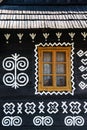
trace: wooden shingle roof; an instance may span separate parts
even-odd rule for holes
[[[6,6],[1,6],[0,9],[0,28],[17,29],[21,29],[44,28],[53,28],[57,29],[74,28],[87,28],[87,6],[31,6],[25,7],[27,6],[20,7],[20,9],[16,6],[4,7]]]

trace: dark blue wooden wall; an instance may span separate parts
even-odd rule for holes
[[[81,34],[81,32],[87,31],[85,30],[55,30],[48,29],[48,30],[43,29],[33,30],[2,30],[4,29],[0,30],[0,122],[0,130],[31,130],[61,130],[86,130],[87,128],[87,88],[81,89],[79,85],[79,83],[84,80],[83,79],[81,76],[83,72],[80,71],[79,68],[82,64],[81,60],[86,58],[87,50],[87,41]],[[62,36],[60,40],[61,43],[66,42],[72,42],[76,43],[74,45],[74,81],[76,90],[73,96],[69,94],[67,95],[35,95],[35,56],[34,48],[35,50],[35,45],[38,45],[41,41],[44,45],[45,41],[43,34],[43,33],[50,33],[50,35],[47,41],[49,44],[49,42],[53,43],[56,42],[57,44],[58,40],[54,33],[58,32],[62,32]],[[29,61],[29,66],[27,70],[25,71],[26,73],[29,77],[29,83],[24,87],[20,87],[17,89],[5,85],[2,80],[3,76],[3,75],[7,73],[7,70],[4,70],[2,64],[3,60],[7,57],[11,56],[11,54],[15,54],[16,53],[21,55],[19,56],[25,56]],[[2,120],[6,117],[11,118],[11,119],[16,116],[17,116],[21,117],[23,122],[21,126],[17,127],[18,126],[7,126],[3,126]],[[43,119],[44,117],[49,116],[54,120],[53,125],[48,127],[48,126],[43,125],[43,124],[39,126],[34,126],[33,119],[38,116]],[[64,122],[64,119],[69,116],[69,117],[73,118],[70,120],[78,120],[77,124],[72,125],[70,126],[66,126]],[[73,31],[75,33],[75,37],[74,37],[73,42],[71,39],[68,33]],[[35,39],[33,42],[29,34],[29,33],[33,33],[32,32],[37,34]],[[17,36],[18,33],[23,33],[24,35],[21,43]],[[5,39],[4,34],[8,34],[6,33],[11,34],[11,35],[8,41]],[[80,49],[84,53],[82,57],[79,57],[77,53]],[[78,123],[80,118],[84,119],[84,122],[80,122],[79,124],[85,124],[82,126],[78,126]],[[30,104],[33,103],[33,106],[29,107]],[[87,84],[87,80],[85,80],[85,84]],[[56,105],[52,106],[56,101]],[[18,103],[22,105],[19,107]],[[14,70],[10,72],[14,73]],[[28,102],[28,107],[26,107],[26,106]],[[35,109],[34,107],[35,104]],[[56,106],[57,108],[54,107]],[[14,107],[13,109],[11,108]]]
[[[33,4],[53,4],[51,5],[56,4],[54,5],[59,4],[80,4],[84,3],[82,4],[87,3],[87,1],[85,0],[4,0],[3,2],[7,4],[15,4],[22,5],[20,4],[24,5],[25,4],[27,5],[30,4],[28,5]]]

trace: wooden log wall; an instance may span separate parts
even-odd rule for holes
[[[76,129],[83,130],[87,129],[87,122],[86,124],[87,118],[87,76],[86,72],[87,68],[87,30],[77,29],[79,30],[70,30],[66,29],[66,30],[47,29],[15,30],[7,30],[4,29],[0,30],[0,130],[20,130],[18,129],[25,130],[30,130],[28,129],[35,130],[40,129],[44,130],[44,129],[48,130],[52,129],[57,130],[72,129],[70,130]],[[45,44],[46,42],[47,44],[60,43],[74,43],[74,54],[73,58],[74,76],[74,84],[75,90],[74,95],[69,95],[71,94],[66,95],[62,94],[63,95],[54,95],[56,94],[50,95],[38,95],[40,94],[35,95],[35,51],[34,53],[35,46],[41,43]],[[15,59],[15,63],[17,60],[21,59],[22,56],[22,60],[24,59],[27,64],[27,65],[23,71],[23,68],[18,69],[18,74],[16,71],[16,77],[20,72],[24,73],[28,76],[27,80],[28,82],[23,86],[17,85],[15,86],[12,81],[11,84],[12,85],[6,84],[6,80],[2,80],[7,76],[8,76],[8,73],[13,74],[14,74],[14,67],[12,67],[13,62],[10,64],[7,63],[8,68],[6,68],[6,60],[10,61]],[[50,34],[47,38],[42,34]],[[62,33],[60,37],[57,36],[58,33]],[[11,78],[9,76],[9,78],[7,80]]]
[[[39,4],[40,6],[40,4],[44,5],[49,4],[50,5],[63,4],[82,4],[86,3],[87,5],[87,1],[86,0],[82,1],[84,0],[53,0],[55,1],[51,0],[3,0],[3,3],[6,4],[20,5],[28,4],[26,5],[30,4],[28,5],[33,4],[34,5],[35,4]]]

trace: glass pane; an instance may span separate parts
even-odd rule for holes
[[[50,64],[44,64],[43,67],[43,73],[46,74],[52,74],[52,65]]]
[[[44,52],[43,55],[43,61],[46,62],[52,62],[52,53],[50,52]]]
[[[66,70],[66,65],[62,64],[57,64],[56,67],[56,74],[65,74]]]
[[[59,62],[65,62],[66,61],[65,56],[66,58],[66,53],[64,52],[57,52],[56,55],[56,61]]]
[[[52,76],[44,76],[43,79],[43,85],[46,86],[52,86],[53,82],[52,84]]]
[[[59,86],[66,86],[66,77],[64,76],[57,76],[56,79],[56,85]]]

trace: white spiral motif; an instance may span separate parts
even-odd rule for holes
[[[73,116],[67,116],[64,120],[65,125],[68,126],[76,126],[74,125],[79,126],[83,126],[84,124],[84,118],[81,116],[71,117]]]
[[[21,71],[23,71],[27,69],[29,65],[29,63],[27,59],[28,58],[23,57],[19,57],[17,60],[17,69]]]
[[[13,126],[20,126],[22,123],[22,118],[18,116],[15,116],[12,121]]]
[[[42,117],[40,116],[36,116],[33,120],[33,122],[35,126],[39,126],[42,125]]]
[[[84,118],[80,116],[77,116],[75,119],[76,125],[79,126],[83,126],[84,124]]]
[[[7,116],[3,118],[2,121],[2,125],[5,126],[21,126],[22,124],[22,118],[18,116],[10,117],[11,116]]]
[[[17,85],[20,86],[24,86],[29,82],[29,78],[27,74],[23,73],[19,73],[17,76]]]
[[[42,116],[36,116],[33,120],[34,125],[37,126],[42,126],[40,125],[45,126],[43,125],[48,126],[54,125],[53,124],[53,120],[50,116],[42,117],[44,116],[40,117]]]
[[[5,85],[9,86],[13,86],[15,79],[14,80],[14,75],[12,73],[8,73],[3,76],[3,81]]]
[[[19,86],[23,86],[27,85],[28,81],[29,83],[29,78],[27,74],[25,73],[21,73],[17,71],[24,71],[28,68],[29,64],[29,62],[27,58],[25,57],[19,57],[20,55],[15,53],[14,56],[12,53],[12,57],[8,57],[3,60],[3,64],[2,64],[4,69],[8,71],[13,71],[10,73],[8,73],[3,76],[3,82],[6,86],[10,86],[15,89],[19,88]]]
[[[51,126],[53,124],[53,120],[50,116],[46,116],[44,119],[44,124],[47,126]]]
[[[11,126],[11,117],[7,116],[3,118],[2,121],[2,125],[5,126]]]
[[[8,71],[12,71],[13,70],[15,65],[14,60],[14,58],[10,57],[8,57],[4,59],[3,62],[3,68]]]
[[[71,116],[67,116],[64,121],[65,125],[68,126],[72,126],[73,124],[73,118]]]

